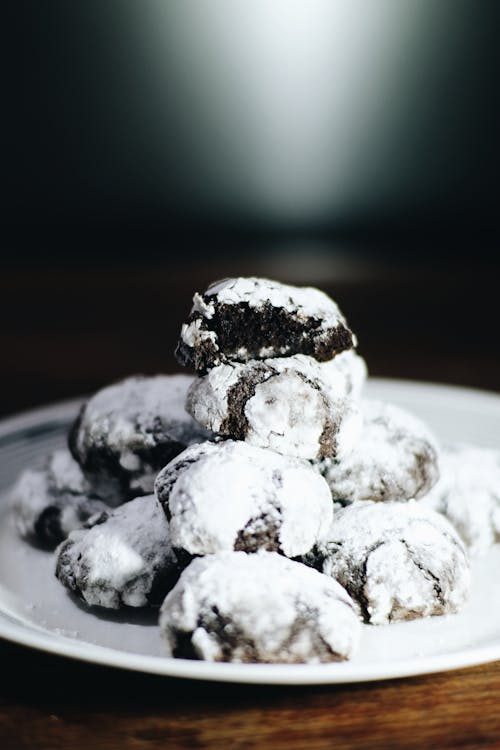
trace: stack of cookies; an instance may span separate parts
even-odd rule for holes
[[[297,288],[258,278],[236,278],[211,285],[203,295],[195,294],[193,308],[187,322],[183,325],[177,355],[182,364],[195,368],[199,376],[188,391],[187,408],[200,424],[219,435],[295,457],[309,459],[349,454],[361,431],[361,417],[358,405],[359,397],[366,374],[365,362],[354,352],[355,339],[337,305],[325,294],[315,288]]]
[[[355,349],[356,341],[336,303],[317,289],[292,287],[262,278],[235,278],[216,283],[194,298],[193,308],[182,329],[176,355],[181,363],[195,370],[197,374],[130,378],[100,391],[84,405],[69,435],[69,450],[24,473],[12,493],[21,534],[56,549],[56,574],[63,584],[92,607],[160,606],[160,628],[172,656],[223,661],[278,662],[326,662],[352,657],[360,637],[361,622],[379,624],[458,611],[467,597],[470,570],[463,543],[445,516],[452,517],[456,484],[439,475],[437,442],[424,424],[400,408],[363,398],[366,365]],[[484,486],[484,524],[491,524],[492,508],[500,499]],[[481,536],[492,543],[500,537],[500,527]]]

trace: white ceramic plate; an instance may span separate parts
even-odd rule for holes
[[[0,423],[0,593],[0,637],[50,652],[90,662],[171,676],[246,683],[287,684],[342,683],[410,676],[469,666],[500,659],[500,587],[497,580],[500,567],[500,544],[473,564],[473,583],[470,601],[460,614],[426,619],[386,626],[364,626],[360,651],[350,662],[319,665],[254,665],[222,664],[165,658],[154,615],[136,611],[96,616],[69,596],[53,575],[53,556],[19,541],[10,516],[6,491],[21,469],[34,459],[63,444],[65,432],[78,407],[78,402],[69,402],[31,412]],[[393,402],[411,410],[425,420],[442,439],[468,441],[484,447],[500,447],[500,396],[468,389],[410,382],[372,379],[368,383],[367,396]]]

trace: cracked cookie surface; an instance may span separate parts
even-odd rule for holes
[[[389,503],[355,502],[336,513],[326,542],[319,545],[305,561],[340,582],[358,603],[364,620],[373,624],[385,624],[396,621],[457,612],[466,601],[470,583],[470,570],[467,556],[462,543],[452,526],[444,517],[415,503]]]
[[[187,446],[206,439],[210,436],[185,410],[186,393],[193,379],[186,375],[159,375],[149,377],[139,376],[131,377],[100,390],[84,404],[69,434],[69,448],[98,494],[111,504],[117,505],[136,496],[152,493],[155,476],[160,469]]]
[[[357,647],[361,628],[352,600],[337,582],[297,562],[292,561],[272,552],[255,553],[233,552],[212,555],[194,560],[184,571],[175,587],[166,598],[160,612],[160,629],[172,656],[216,661],[282,663],[321,662],[337,661],[350,658]]]
[[[326,361],[355,344],[355,339],[336,303],[324,293],[314,288],[292,286],[262,278],[250,277],[238,277],[215,282],[203,294],[195,293],[193,300],[193,307],[187,321],[182,327],[176,354],[181,364],[193,367],[200,372],[205,372],[213,366],[230,361],[245,362],[254,359],[262,359],[300,354],[310,355],[319,361]]]
[[[90,528],[73,531],[57,550],[56,573],[61,583],[90,605],[116,609],[123,606],[138,607],[160,604],[179,576],[181,569],[171,546],[168,525],[155,495],[137,498],[94,519]]]
[[[66,449],[60,449],[48,456],[40,466],[26,469],[22,472],[11,491],[10,500],[17,529],[22,537],[48,548],[53,548],[67,537],[70,532],[84,525],[91,516],[106,510],[109,506],[94,495],[92,489],[82,473],[80,468]]]
[[[302,355],[241,363],[223,364],[213,368],[204,376],[195,380],[189,389],[186,405],[193,417],[205,427],[216,433],[288,455],[311,459],[327,456],[342,456],[350,451],[358,438],[361,430],[361,417],[357,403],[366,374],[364,360],[352,350],[342,353],[329,362],[320,363],[310,357]]]
[[[438,482],[420,502],[446,516],[456,529],[472,555],[484,554],[493,544],[500,542],[500,454],[498,450],[481,448],[465,444],[457,443],[443,446],[440,456],[440,477]]]
[[[327,531],[333,515],[331,495],[325,480],[306,462],[236,441],[229,440],[216,443],[207,442],[189,447],[161,471],[156,479],[155,492],[169,520],[171,537],[174,548],[183,550],[191,555],[204,555],[231,550],[242,550],[253,552],[259,549],[278,551],[289,557],[306,553]]]
[[[346,503],[363,500],[380,501],[404,501],[424,496],[437,481],[439,476],[437,443],[430,431],[422,421],[407,411],[393,405],[379,401],[364,400],[360,403],[364,422],[361,434],[351,453],[339,460],[326,458],[316,465],[329,484],[334,500]]]

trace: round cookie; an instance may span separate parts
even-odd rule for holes
[[[434,438],[428,429],[418,418],[398,407],[378,401],[365,400],[361,402],[363,417],[363,428],[360,437],[351,453],[339,460],[326,458],[317,466],[329,484],[333,499],[346,503],[362,500],[383,501],[404,501],[425,495],[436,482],[439,476],[438,461],[438,452]]]
[[[282,663],[328,662],[351,658],[359,641],[361,626],[351,599],[335,581],[297,562],[291,561],[273,552],[261,552],[251,555],[233,551],[196,559],[183,572],[177,584],[165,599],[160,612],[160,629],[172,656],[212,661]]]
[[[314,288],[290,286],[266,279],[253,277],[245,278],[229,278],[213,283],[203,294],[195,293],[193,300],[193,307],[187,321],[182,327],[176,355],[181,364],[194,367],[198,372],[205,372],[213,366],[230,361],[245,362],[254,359],[265,359],[300,354],[309,355],[320,361],[326,361],[354,345],[354,337],[336,303],[324,293]]]
[[[169,520],[172,543],[175,549],[183,550],[191,555],[205,555],[225,551],[240,550],[252,552],[262,549],[280,552],[289,557],[305,554],[327,531],[333,515],[331,495],[325,480],[306,462],[248,445],[247,443],[228,440],[217,443],[207,442],[189,447],[161,471],[156,479],[155,492]]]
[[[440,457],[440,479],[430,492],[420,502],[445,515],[458,532],[468,548],[471,555],[483,554],[494,544],[500,541],[500,451],[476,447],[465,444],[451,444],[443,447]]]
[[[56,575],[63,584],[90,605],[116,609],[122,606],[137,607],[159,604],[178,579],[180,568],[170,543],[168,524],[154,494],[133,500],[95,519],[90,528],[73,531],[57,550]]]
[[[325,456],[342,456],[350,452],[361,432],[361,415],[355,401],[347,396],[359,390],[364,361],[353,351],[348,351],[328,362],[320,363],[310,357],[303,355],[242,363],[222,364],[211,369],[206,375],[195,380],[188,391],[186,408],[199,423],[216,433],[289,455],[311,460]]]
[[[337,580],[358,603],[365,621],[378,624],[457,612],[467,599],[470,582],[470,573],[468,560],[461,541],[451,525],[444,517],[416,503],[384,503],[358,502],[344,508],[336,513],[326,543],[321,543],[305,561]]]
[[[95,496],[77,464],[66,449],[61,449],[48,456],[41,466],[24,470],[12,489],[10,497],[17,528],[22,537],[40,544],[48,548],[53,548],[69,535],[71,531],[84,525],[90,517],[107,509],[107,505]]]
[[[150,377],[137,376],[131,377],[100,390],[83,406],[74,424],[69,437],[70,450],[99,496],[105,498],[110,504],[117,505],[136,496],[149,494],[153,491],[154,479],[160,469],[187,446],[210,437],[186,412],[184,406],[187,391],[194,378],[184,375],[158,375]]]

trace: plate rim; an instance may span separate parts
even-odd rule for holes
[[[471,647],[449,653],[407,658],[392,662],[384,671],[379,662],[358,665],[355,661],[330,664],[250,664],[216,663],[134,653],[71,638],[43,628],[35,623],[26,623],[0,608],[0,639],[47,653],[87,663],[168,677],[243,684],[307,685],[360,683],[413,677],[475,666],[500,660],[500,635],[497,643]],[[487,407],[494,403],[500,409],[500,393],[464,386],[405,379],[370,377],[368,382],[374,387],[390,387],[443,395],[445,392],[455,398],[466,396]],[[0,436],[31,427],[48,419],[66,419],[79,408],[87,396],[80,396],[20,412],[0,420]]]

